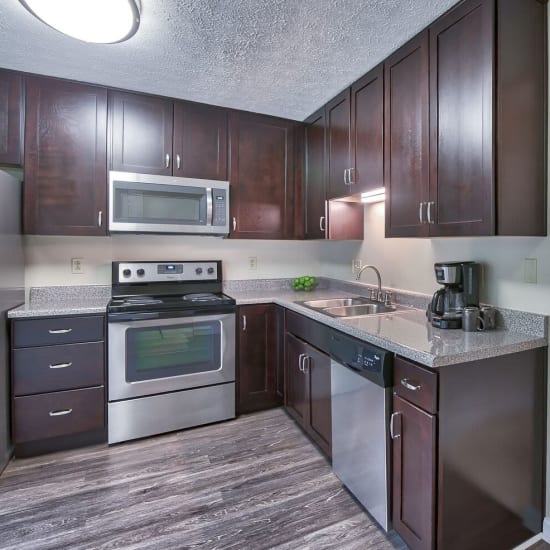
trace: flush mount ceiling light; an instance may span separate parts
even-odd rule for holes
[[[140,20],[138,7],[135,0],[19,0],[27,10],[47,25],[64,34],[85,42],[98,43],[114,43],[126,40],[136,33]]]

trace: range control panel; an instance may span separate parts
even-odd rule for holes
[[[183,282],[206,281],[218,281],[218,261],[184,261],[182,262],[115,262],[113,265],[113,283],[145,283],[178,281]]]

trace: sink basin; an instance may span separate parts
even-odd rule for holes
[[[393,312],[397,309],[393,306],[386,306],[381,303],[371,303],[369,304],[355,305],[340,307],[331,307],[323,309],[323,312],[338,317],[349,317],[375,314]]]
[[[356,297],[354,298],[346,298],[334,299],[320,300],[304,301],[303,304],[308,307],[316,309],[333,308],[337,307],[352,306],[363,304],[370,304],[370,301],[366,298]]]

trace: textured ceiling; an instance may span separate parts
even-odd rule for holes
[[[40,23],[23,8],[18,0],[0,0],[0,66],[13,69],[101,84],[302,120],[371,68],[454,4],[458,0],[141,0],[141,25],[136,35],[127,42],[110,45],[95,45],[83,43],[65,36]]]

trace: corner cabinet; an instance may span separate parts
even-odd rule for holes
[[[24,109],[24,88],[22,75],[8,71],[0,70],[0,165],[11,165],[18,166],[22,164],[23,156],[23,131]]]
[[[25,163],[24,168],[24,232],[32,234],[67,235],[106,235],[107,125],[107,90],[103,88],[59,80],[35,77],[26,77]]]
[[[234,111],[231,115],[231,207],[230,236],[234,238],[269,239],[291,239],[294,234],[294,176],[295,122],[262,115]]]
[[[281,323],[282,311],[279,307],[272,304],[240,305],[237,311],[237,395],[237,413],[246,413],[275,407],[282,404],[283,394],[282,335]]]

